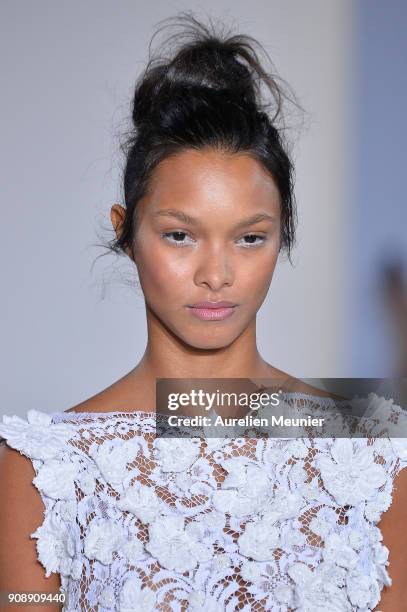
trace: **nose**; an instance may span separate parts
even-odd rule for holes
[[[227,249],[221,247],[217,247],[205,252],[196,269],[194,276],[194,281],[197,286],[204,286],[208,287],[214,292],[218,291],[224,286],[232,286],[234,279],[234,272],[230,254],[227,253]]]

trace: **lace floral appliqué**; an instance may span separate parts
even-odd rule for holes
[[[191,611],[272,610],[278,612],[339,612],[356,610],[367,612],[377,606],[383,586],[390,584],[388,553],[377,523],[391,504],[394,477],[407,463],[407,438],[268,438],[185,439],[155,438],[155,415],[147,413],[57,413],[50,415],[30,409],[25,420],[16,416],[4,416],[0,434],[10,446],[31,459],[35,469],[33,482],[44,503],[44,522],[31,534],[46,576],[58,572],[66,596],[65,611],[119,612],[164,610]],[[373,394],[369,398],[370,414],[388,414],[389,423],[399,423],[406,418],[403,409]],[[320,397],[293,394],[286,400],[295,414],[325,409]]]

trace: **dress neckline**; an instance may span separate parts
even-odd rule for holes
[[[65,416],[68,418],[74,418],[99,417],[113,418],[114,417],[133,417],[138,415],[156,417],[157,413],[154,411],[147,411],[140,409],[132,411],[116,411],[94,412],[71,412],[65,411],[52,413],[54,415],[61,416]],[[295,399],[307,399],[313,401],[317,401],[322,404],[335,402],[336,403],[347,403],[349,400],[335,400],[331,397],[314,395],[301,392],[285,392],[283,396]]]

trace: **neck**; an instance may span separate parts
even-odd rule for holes
[[[207,349],[195,348],[182,341],[160,323],[148,318],[148,342],[142,359],[133,372],[151,378],[241,378],[258,377],[270,375],[270,367],[262,358],[257,348],[256,335],[256,320],[254,319],[238,338],[226,347]]]
[[[122,404],[127,410],[142,407],[147,410],[154,410],[156,402],[156,378],[209,378],[278,379],[288,376],[263,360],[257,349],[256,340],[256,324],[255,320],[245,329],[243,333],[227,346],[217,349],[197,349],[183,342],[159,322],[153,320],[147,316],[148,340],[144,354],[137,366],[110,388],[110,394],[114,396],[115,405]]]

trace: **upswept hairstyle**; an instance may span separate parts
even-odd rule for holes
[[[207,26],[200,21],[188,10],[164,21],[178,28],[161,47],[161,54],[151,55],[151,46],[154,38],[165,26],[157,30],[151,39],[147,66],[136,82],[132,106],[132,129],[126,132],[121,147],[125,160],[123,175],[124,201],[126,213],[120,236],[108,242],[108,250],[118,253],[134,252],[138,215],[138,202],[147,192],[150,178],[156,166],[164,159],[188,149],[202,150],[209,147],[229,154],[244,153],[259,161],[272,176],[278,188],[281,201],[281,251],[286,252],[289,260],[295,239],[297,217],[294,190],[294,167],[289,154],[289,146],[284,137],[285,126],[282,110],[283,100],[288,99],[300,108],[295,96],[283,80],[266,72],[259,58],[256,48],[264,53],[275,70],[265,49],[252,36],[225,32],[224,27],[214,26],[212,19]],[[165,57],[165,47],[170,50]]]

